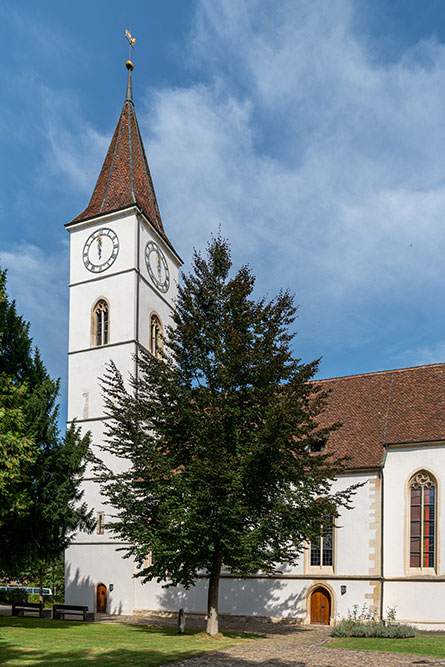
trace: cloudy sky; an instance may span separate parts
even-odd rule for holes
[[[165,228],[188,268],[193,247],[202,248],[219,225],[232,243],[234,265],[248,263],[257,277],[257,293],[273,295],[282,287],[290,287],[300,305],[295,352],[306,361],[321,356],[320,378],[445,361],[445,130],[445,4],[440,0],[291,0],[134,0],[130,3],[105,0],[66,2],[23,0],[17,3],[0,0],[0,266],[8,268],[8,291],[32,326],[32,333],[52,374],[63,378],[62,408],[66,400],[68,235],[63,226],[87,205],[124,100],[127,48],[123,30],[130,28],[137,38],[133,81],[135,102]]]

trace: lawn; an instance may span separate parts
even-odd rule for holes
[[[33,618],[0,617],[0,665],[25,665],[32,667],[39,665],[63,665],[72,667],[96,662],[108,666],[135,666],[154,667],[170,661],[177,660],[208,651],[216,650],[255,639],[256,635],[245,633],[225,632],[222,637],[215,639],[209,638],[204,632],[194,631],[187,631],[185,635],[178,635],[175,628],[150,627],[146,625],[134,625],[95,623],[86,623],[75,621],[57,621]]]
[[[369,638],[330,638],[328,645],[330,647],[358,650],[366,650],[430,656],[445,658],[445,636],[432,634],[419,635],[413,638],[401,639]]]

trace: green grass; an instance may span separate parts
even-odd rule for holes
[[[85,623],[77,621],[57,621],[33,618],[0,617],[0,665],[25,665],[32,667],[39,665],[60,665],[72,667],[97,663],[109,667],[137,666],[154,667],[173,660],[178,660],[208,651],[215,650],[242,643],[258,637],[247,633],[225,632],[222,637],[214,639],[199,631],[186,631],[185,635],[178,635],[175,628],[150,627],[146,625],[134,625],[95,623]]]
[[[432,656],[445,658],[445,635],[440,635],[429,634],[427,635],[419,635],[413,638],[399,639],[373,638],[330,638],[328,645],[329,647],[342,648],[356,650],[367,650],[385,652]]]

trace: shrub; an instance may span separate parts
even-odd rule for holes
[[[5,604],[9,604],[23,602],[27,602],[27,594],[25,590],[16,588],[18,589],[9,590],[5,591],[0,591],[0,602]]]
[[[416,629],[412,626],[396,623],[395,619],[396,615],[395,608],[391,608],[387,609],[386,620],[377,620],[377,609],[369,609],[365,604],[360,613],[356,604],[350,612],[348,609],[348,615],[346,619],[340,620],[332,630],[331,635],[335,637],[399,638],[415,637],[416,633]]]

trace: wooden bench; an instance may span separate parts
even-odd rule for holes
[[[83,621],[94,620],[94,614],[89,614],[87,606],[69,605],[64,605],[58,604],[53,606],[53,619],[64,619],[66,615],[81,615]]]
[[[44,606],[42,603],[16,602],[12,602],[12,616],[24,616],[27,611],[36,613],[37,611],[40,619],[44,617]]]

